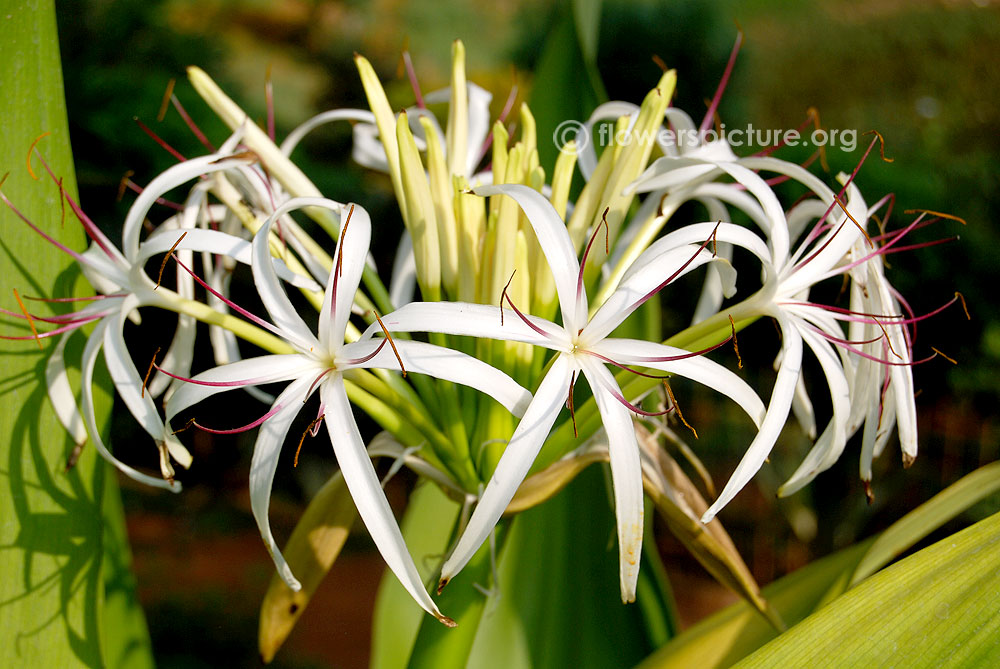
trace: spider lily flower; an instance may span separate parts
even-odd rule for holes
[[[371,234],[370,216],[360,206],[340,204],[323,198],[295,198],[280,206],[255,235],[252,246],[254,282],[273,324],[257,319],[260,324],[284,339],[295,352],[247,359],[200,373],[171,397],[166,408],[167,425],[181,411],[212,395],[232,389],[284,381],[290,382],[263,418],[235,431],[261,426],[251,462],[250,489],[253,513],[264,541],[282,578],[294,590],[301,588],[275,542],[267,518],[271,487],[281,449],[290,425],[312,393],[319,391],[322,402],[316,422],[324,421],[345,480],[361,517],[387,564],[418,604],[445,624],[454,625],[438,609],[425,590],[383,492],[360,435],[346,392],[344,374],[352,369],[399,368],[470,386],[489,395],[517,416],[523,413],[531,395],[505,374],[484,363],[458,352],[416,341],[368,340],[345,343],[345,333],[368,253]],[[268,235],[275,220],[293,210],[308,207],[327,207],[345,220],[319,315],[318,335],[312,333],[285,294],[270,260]]]
[[[649,247],[664,251],[715,231],[717,239],[751,251],[763,265],[765,278],[761,291],[728,312],[738,319],[768,316],[775,318],[782,334],[782,347],[777,364],[777,377],[764,424],[716,501],[703,516],[704,521],[712,519],[761,468],[792,409],[806,430],[815,437],[814,421],[801,377],[802,350],[807,346],[820,362],[831,394],[833,417],[800,467],[779,492],[790,495],[836,461],[864,417],[871,419],[866,430],[862,469],[877,439],[882,446],[895,418],[905,463],[916,456],[916,419],[911,366],[913,362],[907,345],[906,322],[900,318],[894,293],[882,274],[879,254],[865,232],[870,213],[853,180],[856,174],[839,176],[844,187],[838,195],[802,167],[769,157],[741,158],[738,164],[713,162],[716,168],[728,174],[750,196],[731,200],[762,229],[767,242],[741,226],[700,224],[669,234]],[[810,288],[823,280],[846,274],[853,280],[852,308],[846,312],[809,301]],[[786,214],[766,181],[751,170],[769,171],[801,181],[816,196],[802,201]],[[639,191],[654,190],[661,182],[658,177],[677,165],[690,166],[691,159],[660,159],[633,186]],[[839,321],[854,322],[846,339]],[[803,236],[796,251],[790,250],[791,240]],[[885,401],[893,402],[893,411],[882,413]],[[860,364],[860,357],[877,364]]]
[[[139,228],[157,199],[173,188],[204,174],[234,168],[239,160],[228,160],[239,136],[235,136],[218,153],[180,163],[153,180],[130,208],[123,231],[124,252],[116,247],[68,194],[59,188],[92,241],[87,251],[79,254],[51,238],[20,213],[1,192],[0,196],[11,210],[42,237],[74,258],[98,295],[81,300],[89,303],[73,313],[52,317],[3,311],[8,315],[54,324],[55,329],[22,339],[62,336],[45,369],[49,395],[58,417],[80,448],[89,435],[101,455],[127,476],[148,485],[179,491],[181,487],[174,479],[172,460],[186,468],[192,463],[190,453],[174,438],[164,435],[164,426],[150,394],[126,347],[123,334],[125,319],[137,320],[139,307],[156,307],[176,311],[184,317],[185,307],[193,303],[180,295],[157,285],[145,272],[146,263],[152,256],[168,252],[202,252],[227,255],[247,263],[250,258],[250,243],[216,231],[188,229],[180,241],[155,234],[140,245]],[[118,460],[106,447],[97,429],[93,403],[92,379],[97,357],[102,352],[117,392],[143,429],[156,440],[162,478],[151,477]],[[88,338],[81,361],[82,371],[81,410],[77,408],[66,370],[64,354],[67,337],[86,324],[96,324]],[[193,340],[183,323],[171,344],[168,365],[182,371],[192,355]],[[279,262],[282,277],[304,286],[319,288],[310,278],[293,275]]]
[[[552,272],[561,309],[562,325],[524,314],[508,299],[511,310],[501,309],[502,325],[495,307],[458,303],[416,303],[402,307],[382,321],[388,331],[424,331],[523,342],[553,350],[557,354],[537,389],[531,403],[514,432],[464,532],[442,569],[440,589],[465,565],[492,530],[530,468],[580,373],[588,379],[608,436],[619,541],[621,595],[624,602],[634,601],[643,528],[643,491],[639,452],[632,423],[631,412],[647,413],[628,401],[605,364],[632,371],[631,367],[650,368],[689,378],[714,388],[736,401],[759,426],[764,414],[763,403],[746,383],[722,366],[684,350],[655,343],[608,337],[631,313],[673,279],[714,260],[706,247],[689,245],[642,258],[635,271],[628,275],[616,292],[589,318],[581,267],[564,222],[545,197],[533,189],[520,185],[481,186],[473,191],[479,196],[509,196],[517,202],[532,226]]]

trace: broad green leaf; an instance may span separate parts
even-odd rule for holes
[[[414,489],[409,498],[408,506],[401,523],[401,529],[419,572],[426,583],[433,578],[442,560],[460,511],[460,505],[451,500],[435,485],[425,481]],[[423,620],[430,617],[417,605],[390,571],[385,570],[376,599],[373,626],[371,666],[381,669],[402,669],[407,667],[416,637]],[[432,619],[432,624],[441,625]]]
[[[850,580],[850,588],[878,570],[945,523],[956,517],[978,502],[1000,490],[1000,462],[995,462],[980,468],[964,477],[906,515],[881,534],[856,569]]]
[[[43,382],[46,356],[54,342],[44,344],[44,353],[31,341],[0,342],[0,528],[0,667],[150,666],[149,643],[141,613],[135,605],[121,510],[113,476],[91,447],[85,447],[75,467],[65,472],[67,459],[74,445],[51,412]],[[1,15],[4,64],[0,71],[0,89],[4,94],[3,130],[0,134],[0,174],[10,172],[1,190],[30,219],[49,234],[78,250],[84,247],[79,225],[69,214],[63,224],[59,190],[34,158],[38,180],[32,179],[25,162],[34,139],[48,132],[36,145],[71,195],[75,190],[52,2],[7,2]],[[0,205],[0,275],[5,279],[0,301],[5,309],[20,311],[11,291],[42,297],[72,294],[77,271],[70,269],[70,259],[30,230],[4,205]],[[14,336],[31,334],[24,324],[5,317],[0,334]],[[79,336],[70,345],[66,360],[78,360],[82,343]],[[111,401],[99,392],[98,414],[106,418]],[[31,307],[43,310],[49,307],[32,302]]]
[[[741,662],[738,667],[849,666],[964,667],[1000,666],[1000,561],[1000,514],[996,514],[902,560],[865,581]]]
[[[567,11],[546,38],[546,43],[536,68],[530,101],[530,106],[536,122],[540,163],[550,175],[560,148],[554,143],[553,136],[559,124],[566,120],[585,121],[597,105],[606,100],[606,94],[593,65],[588,65],[581,50],[573,17]],[[587,73],[587,77],[580,77],[581,72]]]
[[[905,516],[879,535],[807,566],[764,588],[763,594],[789,624],[794,624],[838,598],[849,588],[866,578],[930,533],[1000,488],[1000,465],[994,463],[983,467],[953,484],[927,502]],[[760,621],[745,620],[746,603],[738,603],[699,623],[659,650],[644,663],[644,667],[682,667],[696,658],[700,667],[730,666],[774,637],[776,633]]]
[[[629,666],[643,657],[657,643],[676,632],[662,612],[668,607],[656,581],[656,565],[643,558],[636,604],[622,605],[620,595],[614,513],[609,500],[604,468],[591,466],[551,499],[516,516],[499,557],[497,592],[489,599],[467,666],[484,668],[553,667],[595,668]],[[659,625],[650,625],[646,603],[658,611]]]
[[[584,61],[591,66],[596,62],[599,37],[602,4],[602,0],[573,0],[572,7],[574,21],[577,36]]]
[[[689,667],[704,669],[730,666],[777,636],[777,631],[747,601],[741,601],[699,622],[656,651],[640,665],[641,669],[685,669]],[[814,562],[763,588],[762,594],[787,624],[793,625],[806,617],[836,581],[851,573],[871,543],[870,540]]]
[[[356,507],[339,470],[316,494],[299,521],[282,552],[292,571],[302,585],[301,591],[292,591],[275,570],[261,606],[258,642],[261,657],[265,663],[269,663],[292,630],[318,587],[333,565],[349,535],[352,526],[357,517]]]

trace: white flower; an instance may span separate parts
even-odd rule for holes
[[[181,485],[173,480],[174,470],[170,459],[187,468],[192,456],[174,437],[164,435],[164,427],[152,398],[126,347],[123,332],[126,319],[138,320],[139,307],[158,307],[184,313],[185,298],[160,287],[144,272],[149,258],[173,250],[182,253],[196,251],[227,255],[244,263],[250,260],[250,243],[213,230],[188,229],[183,236],[165,233],[176,227],[170,224],[140,245],[139,233],[149,211],[161,196],[187,181],[213,172],[236,169],[243,161],[229,159],[240,136],[235,135],[215,154],[192,159],[169,168],[146,187],[129,210],[123,229],[123,253],[110,241],[69,196],[63,193],[93,242],[87,251],[79,254],[52,239],[24,217],[1,193],[8,206],[41,236],[74,258],[98,294],[86,306],[71,314],[49,317],[31,315],[32,319],[60,326],[37,337],[63,335],[45,367],[49,396],[59,419],[80,446],[89,435],[101,455],[129,477],[153,486],[180,491]],[[143,474],[115,457],[104,444],[97,428],[93,402],[92,378],[98,355],[102,352],[117,393],[144,430],[156,440],[163,479]],[[97,324],[86,343],[82,358],[81,411],[77,407],[65,367],[64,352],[68,334],[89,323]],[[193,331],[183,315],[165,362],[166,367],[182,373],[189,367],[193,346]],[[310,279],[293,275],[279,262],[281,276],[302,286],[320,288]],[[187,202],[185,215],[197,209],[200,199]]]
[[[761,468],[792,409],[808,433],[815,438],[815,423],[801,374],[803,347],[808,346],[820,362],[831,394],[833,417],[798,470],[782,488],[780,494],[791,494],[834,463],[865,416],[870,421],[862,450],[869,464],[877,432],[881,446],[893,419],[897,420],[904,461],[916,456],[916,422],[910,354],[904,320],[881,271],[878,253],[864,233],[870,213],[851,176],[840,175],[844,190],[837,195],[805,168],[773,158],[743,158],[736,163],[664,158],[655,162],[633,186],[640,191],[658,189],[675,166],[686,168],[695,163],[710,164],[735,180],[729,202],[744,211],[763,231],[767,244],[747,229],[729,224],[703,224],[688,226],[655,242],[650,248],[666,250],[705,236],[710,228],[716,230],[717,239],[751,251],[764,266],[764,286],[757,294],[731,311],[737,319],[763,315],[775,318],[782,333],[782,347],[777,364],[777,377],[764,424],[717,500],[703,516],[703,522],[712,519]],[[809,290],[820,281],[847,273],[854,281],[851,310],[840,310],[809,301]],[[769,171],[801,181],[816,196],[800,202],[786,214],[767,183],[752,170]],[[840,319],[857,322],[846,339]],[[794,254],[790,249],[791,240],[805,234]],[[884,402],[894,403],[893,410],[883,414]],[[889,392],[880,392],[884,378]]]
[[[248,359],[203,372],[174,394],[167,406],[167,424],[179,412],[209,396],[230,389],[275,382],[291,381],[263,418],[246,427],[261,426],[251,463],[250,490],[253,513],[266,545],[283,579],[294,590],[300,587],[275,542],[267,519],[270,491],[280,452],[290,425],[312,393],[318,390],[322,399],[319,418],[324,419],[343,475],[364,523],[391,570],[420,605],[444,623],[454,624],[440,613],[423,586],[380,485],[355,422],[344,385],[344,372],[352,369],[375,368],[397,369],[403,359],[406,370],[467,385],[489,394],[515,414],[521,415],[531,396],[506,375],[484,363],[449,349],[414,341],[366,340],[345,344],[345,332],[367,255],[371,234],[369,214],[357,205],[344,205],[321,198],[295,198],[278,208],[253,238],[253,276],[262,301],[274,325],[259,321],[289,343],[296,352]],[[341,214],[344,223],[319,316],[318,334],[313,334],[284,293],[270,260],[268,236],[273,221],[291,211],[302,207],[324,207]]]
[[[763,404],[749,386],[726,368],[686,351],[656,343],[608,337],[635,309],[675,278],[714,259],[704,247],[688,246],[643,257],[610,298],[588,319],[587,295],[583,289],[582,272],[564,223],[546,199],[538,192],[521,184],[475,188],[476,195],[507,195],[515,199],[532,225],[541,248],[552,270],[562,312],[562,325],[522,314],[510,300],[501,326],[495,306],[455,303],[418,303],[405,306],[383,319],[387,330],[440,332],[530,343],[558,352],[516,429],[459,542],[442,569],[440,588],[466,564],[491,531],[528,471],[558,415],[578,374],[586,376],[608,435],[619,541],[621,595],[624,602],[634,601],[643,529],[643,491],[639,454],[630,411],[645,413],[627,401],[606,364],[656,369],[692,379],[716,389],[735,400],[758,425],[764,414]]]

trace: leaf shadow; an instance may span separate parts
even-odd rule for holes
[[[106,472],[103,462],[93,457],[82,458],[75,468],[65,471],[65,455],[72,447],[72,440],[60,430],[53,434],[50,419],[40,410],[47,399],[43,383],[38,383],[22,403],[10,431],[10,448],[5,472],[13,516],[5,521],[18,525],[13,543],[0,548],[21,553],[20,570],[7,576],[11,585],[18,580],[20,592],[0,602],[0,609],[19,603],[35,607],[35,627],[7,630],[15,638],[13,657],[24,657],[30,643],[53,624],[63,626],[69,647],[80,663],[92,667],[103,667],[99,626],[99,604],[103,601],[102,582],[103,527],[102,506]],[[44,379],[45,358],[40,354],[34,370],[36,379]],[[85,477],[92,485],[84,485]]]

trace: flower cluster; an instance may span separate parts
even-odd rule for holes
[[[596,154],[587,136],[565,147],[549,176],[539,162],[535,122],[527,105],[519,107],[516,139],[506,123],[511,103],[491,125],[490,94],[465,79],[464,46],[455,43],[450,87],[424,95],[413,77],[416,105],[394,114],[375,71],[363,57],[355,58],[370,110],[332,110],[309,120],[278,145],[200,70],[190,69],[191,84],[233,132],[217,149],[202,136],[208,154],[183,160],[140,189],[123,225],[121,250],[64,194],[93,243],[83,254],[67,248],[96,291],[76,313],[47,316],[12,310],[3,313],[27,321],[31,339],[60,336],[47,368],[49,394],[60,418],[80,445],[89,439],[121,472],[144,483],[179,491],[172,462],[190,466],[177,417],[220,391],[245,390],[269,406],[243,428],[207,427],[192,418],[187,425],[222,434],[259,428],[249,473],[253,515],[281,577],[293,590],[301,586],[270,532],[268,510],[272,484],[292,423],[313,394],[321,401],[307,434],[325,425],[342,475],[362,519],[388,566],[422,608],[451,625],[424,587],[380,484],[351,406],[368,414],[404,448],[406,464],[472,508],[440,568],[439,590],[467,564],[509,510],[554,494],[567,478],[544,473],[604,453],[609,462],[617,526],[622,601],[634,601],[644,527],[645,493],[701,531],[762,467],[792,413],[815,444],[780,492],[790,495],[838,460],[854,433],[861,432],[861,477],[869,484],[872,458],[882,452],[896,426],[905,465],[917,454],[912,325],[919,319],[887,280],[883,260],[909,232],[934,220],[926,212],[901,230],[887,231],[891,198],[869,205],[858,186],[860,166],[881,137],[876,135],[857,168],[831,185],[802,166],[767,155],[738,157],[723,140],[691,145],[657,144],[664,132],[695,128],[692,118],[670,105],[676,74],[668,70],[639,106],[616,101],[599,107],[579,132],[612,122],[617,143]],[[745,412],[756,431],[721,494],[704,508],[672,490],[658,448],[638,424],[669,413],[686,424],[669,380],[687,378],[725,395]],[[388,288],[368,252],[374,224],[362,204],[325,198],[289,156],[320,123],[353,122],[355,161],[389,174],[405,227]],[[140,472],[104,446],[95,423],[91,385],[101,351],[117,393],[159,450],[161,477]],[[719,347],[736,346],[737,332],[761,319],[774,319],[781,337],[774,384],[766,403],[739,372],[707,357]],[[177,330],[167,354],[143,375],[126,346],[124,323],[151,308],[177,312]],[[654,307],[667,286],[704,268],[705,284],[689,328],[664,336]],[[830,394],[832,418],[820,432],[801,371],[806,348],[818,359]],[[78,405],[63,360],[67,336],[89,324]],[[229,289],[234,264],[248,264],[265,319],[234,302]],[[217,367],[192,373],[197,321],[206,323]],[[759,265],[759,287],[736,302],[736,254]],[[814,287],[830,278],[845,282],[846,301],[830,305],[811,297]],[[701,203],[706,220],[664,229],[686,202]],[[156,205],[177,209],[143,239],[143,225]],[[791,180],[802,196],[784,205],[773,186]],[[444,128],[428,105],[447,105]],[[585,186],[571,198],[577,166]],[[276,397],[260,388],[285,383]],[[713,117],[721,87],[702,127]],[[22,216],[46,241],[57,243]],[[56,326],[38,333],[36,322]]]

